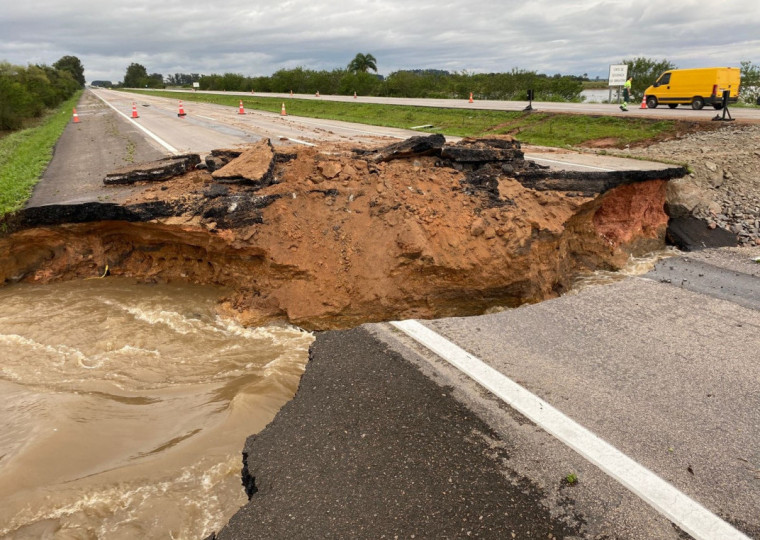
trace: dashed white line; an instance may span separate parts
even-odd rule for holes
[[[617,449],[501,373],[417,321],[408,320],[390,323],[447,361],[595,465],[635,494],[671,521],[698,540],[750,540],[747,536],[740,532],[670,484]]]

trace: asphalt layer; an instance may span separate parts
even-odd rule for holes
[[[51,162],[35,188],[26,207],[32,207],[53,204],[66,204],[88,202],[119,202],[143,188],[130,186],[104,186],[103,179],[107,173],[129,164],[155,160],[167,156],[166,151],[148,139],[127,120],[119,116],[90,91],[86,89],[77,105],[77,112],[81,123],[69,123],[56,144]]]
[[[481,419],[450,396],[450,390],[433,382],[402,357],[374,338],[366,328],[352,330],[320,334],[311,349],[311,358],[295,398],[278,413],[276,421],[246,443],[247,466],[258,490],[216,537],[220,539],[283,538],[564,538],[574,535],[582,524],[568,515],[552,517],[542,502],[543,491],[505,466],[510,454],[507,447]]]

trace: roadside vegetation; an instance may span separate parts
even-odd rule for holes
[[[288,115],[335,120],[406,129],[415,128],[422,132],[441,133],[445,135],[466,137],[508,134],[516,136],[521,142],[545,146],[564,147],[578,146],[590,141],[605,139],[614,140],[619,147],[664,135],[676,129],[676,122],[633,118],[609,117],[531,112],[513,112],[486,110],[454,109],[295,99],[288,98],[285,102]],[[217,104],[237,108],[241,99],[245,108],[280,113],[283,99],[252,96],[209,94],[186,92],[168,92],[156,90],[135,91],[154,96]]]
[[[71,112],[81,94],[81,89],[56,108],[45,113],[36,126],[20,130],[0,138],[0,216],[21,208],[30,197],[34,186],[46,168],[52,156],[52,149],[71,118]]]
[[[35,121],[43,116],[47,110],[57,107],[84,86],[84,69],[78,58],[71,56],[64,56],[51,67],[44,65],[30,65],[26,67],[14,65],[7,62],[0,62],[0,137],[12,131],[33,125]]]

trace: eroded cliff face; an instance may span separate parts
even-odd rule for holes
[[[0,282],[41,282],[98,277],[106,273],[149,281],[183,281],[225,285],[231,292],[219,308],[250,325],[281,319],[308,329],[344,328],[368,321],[475,314],[496,306],[514,306],[555,296],[566,290],[577,272],[622,267],[628,256],[663,247],[666,225],[664,180],[649,180],[619,186],[600,195],[528,189],[504,172],[491,173],[489,182],[474,181],[471,172],[450,167],[435,155],[377,162],[356,156],[348,147],[333,146],[291,149],[287,159],[277,161],[272,184],[264,187],[241,184],[218,185],[208,171],[195,171],[151,187],[127,205],[129,209],[163,208],[145,220],[109,219],[26,228],[0,238]]]

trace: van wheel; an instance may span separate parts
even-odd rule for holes
[[[658,101],[656,97],[652,96],[647,96],[646,101],[647,108],[653,109],[657,108],[658,104]]]
[[[678,104],[668,104],[668,106],[669,108],[673,109],[677,108]]]
[[[713,105],[714,109],[719,110],[721,110],[723,107],[722,103],[716,103],[714,104]]]
[[[701,110],[704,106],[705,103],[703,98],[699,96],[697,96],[692,99],[691,105],[693,110]]]

